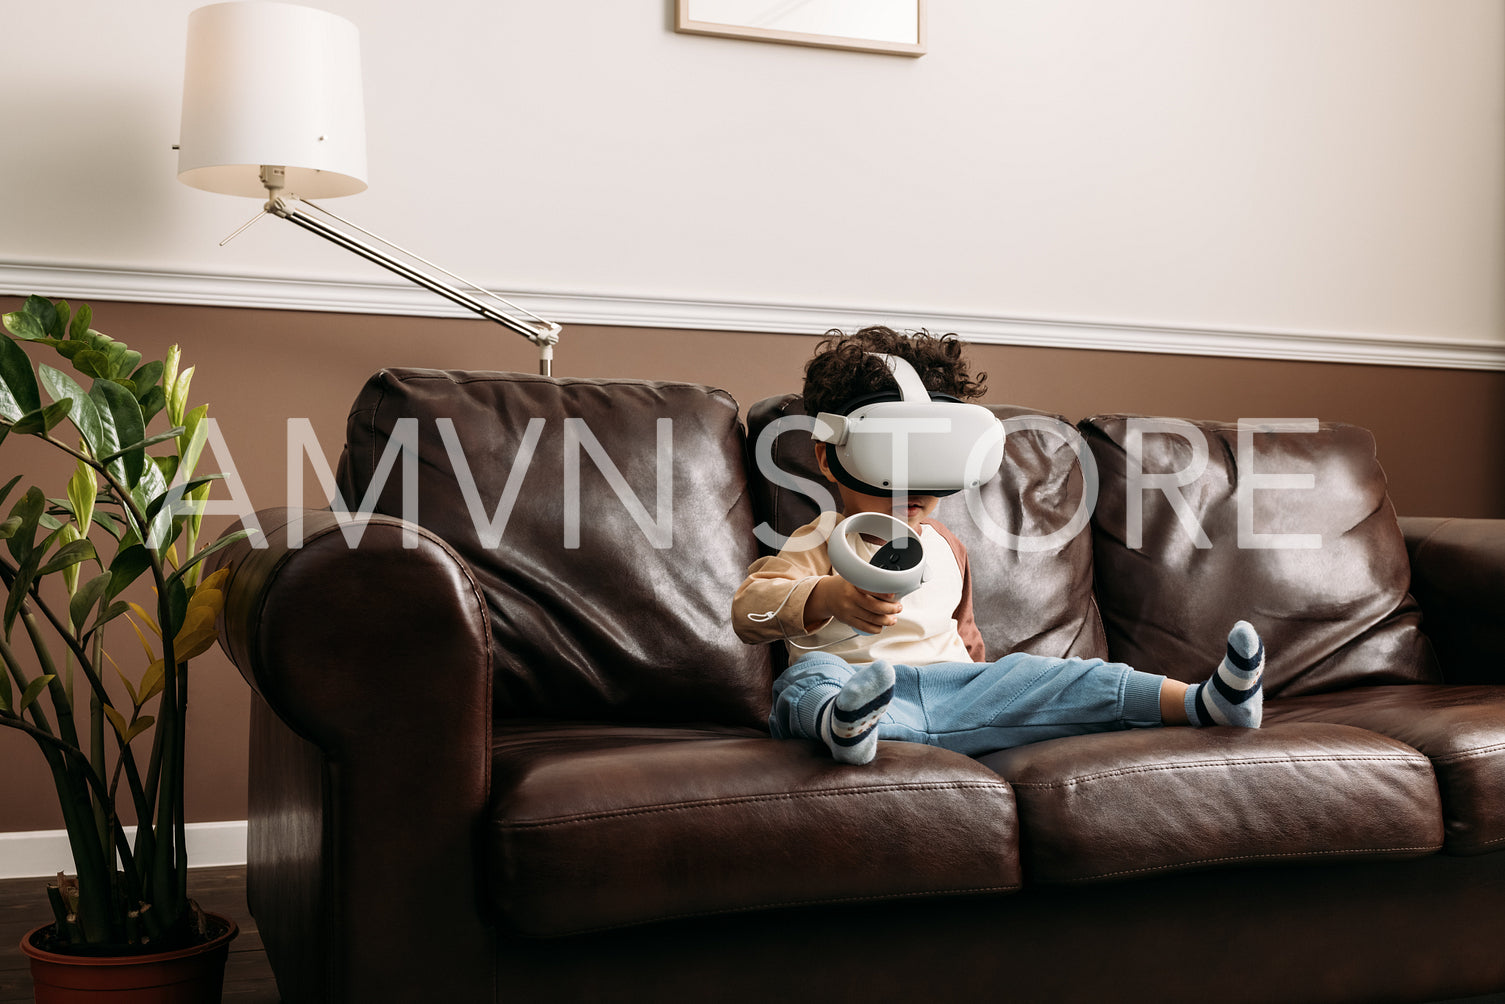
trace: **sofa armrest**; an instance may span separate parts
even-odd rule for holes
[[[493,998],[492,947],[481,904],[481,839],[490,783],[492,663],[487,605],[464,562],[434,535],[388,516],[371,516],[356,547],[348,543],[333,513],[282,509],[259,512],[260,540],[241,540],[213,556],[215,567],[230,567],[220,637],[222,646],[259,697],[253,710],[247,893],[287,1000],[351,1001]],[[456,959],[439,973],[413,959]],[[450,987],[446,981],[468,977],[485,983]]]
[[[1505,607],[1505,519],[1402,517],[1400,521],[1410,558],[1412,575],[1411,591],[1423,610],[1423,630],[1432,641],[1448,683],[1505,683],[1505,621],[1500,616]]]

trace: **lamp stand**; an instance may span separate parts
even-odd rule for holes
[[[539,349],[539,374],[551,376],[553,350],[562,329],[561,325],[544,319],[330,212],[322,207],[294,195],[282,196],[284,168],[265,164],[261,169],[261,178],[267,189],[268,199],[263,212],[284,219],[403,277],[529,339]],[[378,247],[340,227],[348,228],[382,245]],[[465,289],[439,278],[435,272],[462,285]],[[314,210],[318,215],[309,214],[303,207]],[[492,302],[485,302],[467,289]]]

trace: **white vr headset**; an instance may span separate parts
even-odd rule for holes
[[[840,414],[819,412],[812,436],[828,445],[827,463],[838,482],[862,494],[877,496],[927,495],[942,496],[981,486],[997,473],[1003,460],[1004,433],[1001,423],[988,409],[941,394],[928,392],[913,367],[902,357],[873,353],[887,364],[898,386],[898,391],[856,399],[843,405]]]

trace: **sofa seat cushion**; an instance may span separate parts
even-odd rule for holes
[[[1280,722],[1334,722],[1362,727],[1405,743],[1430,758],[1441,792],[1447,851],[1457,854],[1472,854],[1505,849],[1505,686],[1473,685],[1398,685],[1356,688],[1340,692],[1271,702],[1267,706],[1267,719]]]
[[[1407,745],[1357,728],[1323,724],[1284,724],[1253,730],[1226,728],[1162,728],[1090,735],[1048,741],[991,754],[980,759],[1011,783],[1018,803],[1024,871],[1029,883],[1077,883],[1236,863],[1424,856],[1440,849],[1444,838],[1438,792],[1429,761]]]
[[[864,767],[842,766],[808,741],[778,741],[750,730],[673,728],[542,723],[499,731],[493,743],[493,804],[486,835],[491,898],[505,925],[522,934],[550,936],[658,920],[790,905],[1013,890],[1021,884],[1014,794],[995,773],[957,754],[917,744],[881,743],[876,761]]]

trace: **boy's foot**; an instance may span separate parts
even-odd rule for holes
[[[1225,658],[1208,681],[1189,687],[1185,699],[1186,714],[1192,725],[1227,725],[1255,728],[1261,725],[1263,697],[1261,680],[1265,662],[1264,647],[1258,635],[1249,623],[1240,620],[1229,633]]]
[[[891,665],[887,661],[879,660],[861,669],[848,679],[838,695],[822,709],[820,721],[821,736],[837,761],[850,764],[867,764],[876,756],[877,727],[893,696],[895,676]]]

